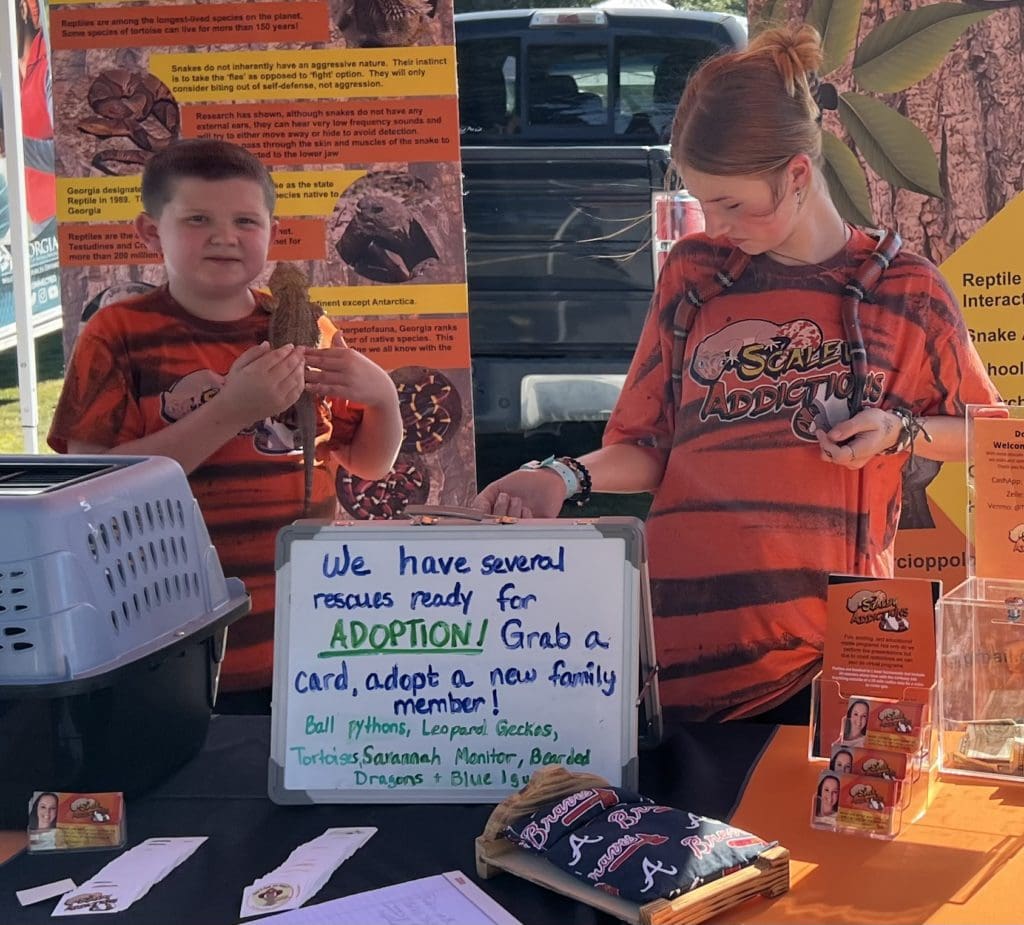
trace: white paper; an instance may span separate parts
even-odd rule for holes
[[[278,868],[259,878],[244,890],[239,916],[243,918],[298,908],[315,895],[333,875],[334,871],[368,841],[378,830],[373,827],[328,828],[322,835],[298,846]]]
[[[451,871],[446,873],[390,886],[271,916],[262,920],[277,925],[401,925],[412,923],[419,925],[523,925],[519,921],[486,894],[461,872]]]
[[[205,835],[196,837],[150,838],[118,856],[80,886],[64,894],[52,913],[53,917],[88,914],[107,914],[123,911],[148,892],[151,887],[189,857],[208,839]]]
[[[69,878],[22,890],[16,891],[16,896],[19,902],[23,906],[29,905],[62,895],[77,888],[75,882]]]

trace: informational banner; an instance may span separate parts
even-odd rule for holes
[[[47,0],[29,3],[15,2],[16,34],[22,117],[22,134],[13,142],[21,145],[24,159],[31,287],[30,308],[35,333],[42,333],[60,326],[61,321],[56,228],[56,211],[54,185],[54,147],[49,52],[47,36]],[[15,342],[15,315],[13,297],[13,264],[11,250],[11,219],[8,204],[7,162],[2,109],[0,104],[0,350],[10,346]]]
[[[389,370],[399,394],[407,430],[398,462],[388,479],[370,483],[337,473],[340,514],[360,519],[392,516],[409,503],[463,504],[473,495],[475,479],[452,2],[407,3],[400,15],[385,15],[377,4],[319,0],[90,4],[53,0],[52,31],[57,140],[57,196],[67,350],[83,320],[110,302],[163,281],[162,266],[136,239],[130,223],[140,210],[139,176],[150,155],[179,138],[218,137],[245,146],[270,166],[277,188],[280,231],[269,259],[301,262],[317,300],[352,345]]]
[[[280,802],[494,802],[521,788],[536,769],[551,764],[597,773],[618,784],[635,786],[641,639],[650,640],[649,613],[642,624],[643,539],[641,522],[623,517],[580,524],[563,520],[517,524],[293,526],[280,532],[278,546],[270,796]]]

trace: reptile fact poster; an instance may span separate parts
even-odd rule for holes
[[[385,4],[374,0],[243,0],[239,2],[88,3],[52,0],[51,28],[58,215],[66,354],[81,324],[107,303],[163,283],[163,268],[136,238],[131,223],[141,209],[138,180],[149,156],[179,138],[218,137],[245,146],[271,168],[278,194],[276,214],[282,226],[259,285],[265,285],[275,260],[298,262],[311,284],[311,295],[353,346],[386,368],[398,389],[406,428],[399,460],[387,479],[369,484],[338,470],[339,516],[360,519],[393,516],[409,503],[466,504],[475,491],[474,453],[452,0],[404,0]]]

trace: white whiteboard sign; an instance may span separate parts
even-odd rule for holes
[[[323,526],[292,525],[278,536],[273,712],[269,791],[276,802],[493,802],[522,787],[533,770],[554,763],[599,774],[615,783],[635,786],[641,585],[646,578],[641,523],[630,517],[582,522],[550,521],[501,525],[417,525],[386,523]]]

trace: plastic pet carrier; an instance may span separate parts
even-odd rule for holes
[[[73,456],[0,456],[0,826],[22,825],[32,790],[124,791],[130,795],[148,789],[195,754],[203,742],[215,696],[228,625],[249,612],[250,601],[240,580],[225,577],[184,473],[176,462],[162,457]]]

